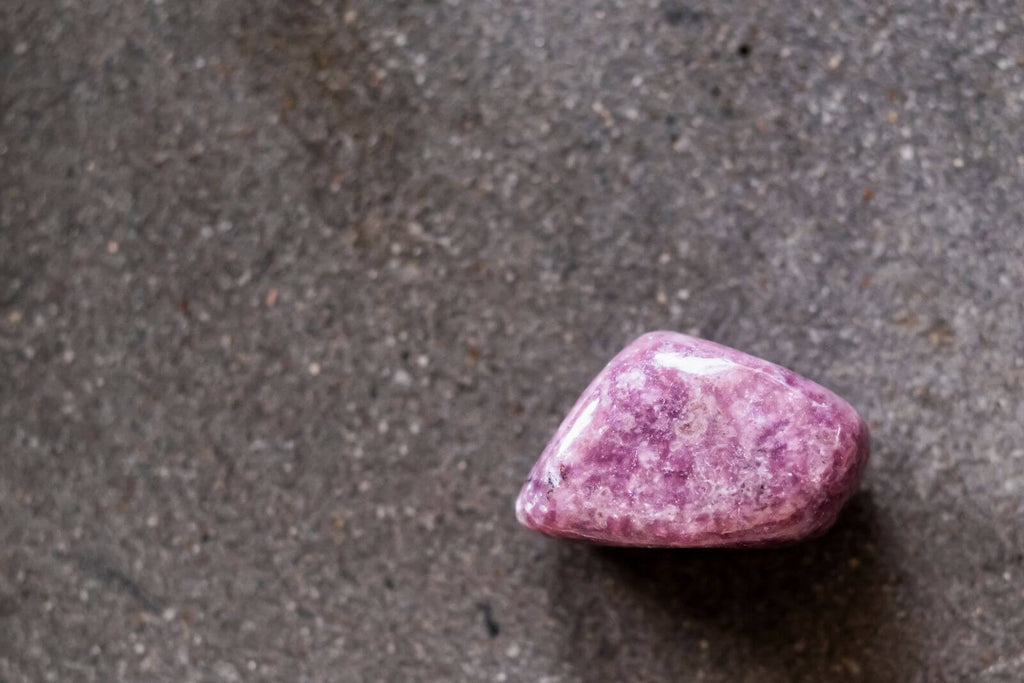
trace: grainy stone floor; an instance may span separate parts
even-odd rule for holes
[[[1024,674],[1024,25],[1020,2],[811,2],[407,0],[1,0],[0,5],[0,682],[34,681],[808,681],[1020,681]],[[827,538],[784,550],[753,552],[619,552],[551,542],[516,526],[511,508],[522,479],[583,386],[622,345],[651,328],[688,331],[776,361],[839,392],[869,420],[875,448],[863,491]]]

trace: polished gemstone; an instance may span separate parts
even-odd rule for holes
[[[790,542],[824,533],[859,484],[869,453],[868,427],[852,407],[832,392],[780,366],[719,344],[672,332],[651,332],[637,339],[611,360],[580,397],[533,468],[516,502],[516,516],[523,525],[552,536],[580,539],[611,545],[680,547],[749,546]]]

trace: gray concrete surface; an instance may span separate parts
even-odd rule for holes
[[[619,2],[291,0],[2,0],[0,21],[0,681],[1019,681],[1024,679],[1024,17],[1020,2]],[[692,332],[779,362],[834,389],[860,409],[872,426],[875,450],[864,489],[831,535],[803,546],[764,552],[622,552],[551,542],[517,527],[511,508],[521,480],[579,391],[613,353],[642,331],[663,328]]]

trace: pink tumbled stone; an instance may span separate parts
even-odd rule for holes
[[[859,485],[869,454],[868,426],[850,405],[826,389],[782,367],[716,343],[672,332],[651,332],[637,339],[611,360],[580,397],[533,468],[516,501],[516,516],[523,525],[549,535],[623,546],[680,547],[749,546],[785,543],[821,534],[833,524],[843,505]]]

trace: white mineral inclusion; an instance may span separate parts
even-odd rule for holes
[[[617,380],[617,386],[622,389],[639,389],[644,386],[646,379],[642,369],[636,368],[621,374]]]
[[[711,375],[727,371],[736,368],[737,364],[729,360],[718,358],[705,358],[693,356],[685,356],[677,353],[667,352],[659,352],[654,355],[654,362],[662,366],[673,368],[692,375]]]

